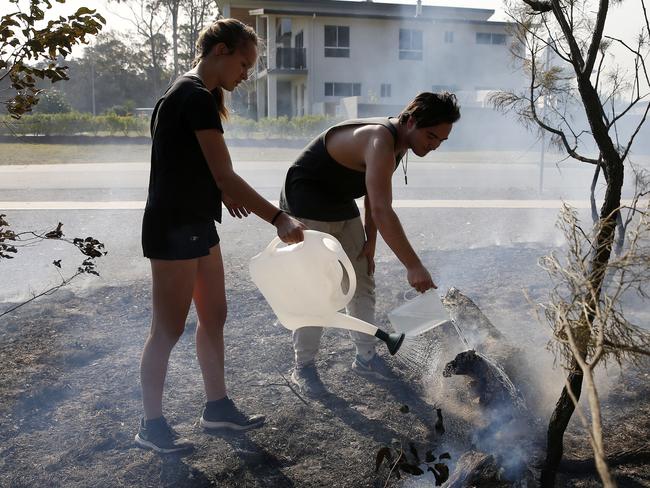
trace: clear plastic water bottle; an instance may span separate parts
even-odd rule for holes
[[[412,298],[388,313],[388,317],[394,329],[398,332],[404,333],[408,337],[413,337],[445,323],[450,320],[448,314],[443,305],[440,297],[434,289]]]

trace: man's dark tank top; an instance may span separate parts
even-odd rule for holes
[[[380,125],[386,127],[397,142],[397,131],[387,117],[346,120],[328,129],[314,139],[303,151],[288,171],[280,198],[280,208],[296,217],[329,222],[347,220],[360,216],[359,210],[354,200],[366,195],[365,172],[351,169],[341,164],[331,157],[326,148],[326,137],[331,130],[345,126]],[[397,159],[396,166],[400,163]]]

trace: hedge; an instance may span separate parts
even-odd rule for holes
[[[0,135],[35,136],[67,136],[71,135],[114,136],[145,136],[149,134],[150,117],[136,116],[121,116],[114,114],[93,116],[93,114],[72,112],[59,114],[32,114],[23,116],[19,121],[8,116],[0,117]],[[337,121],[328,117],[310,115],[290,119],[285,116],[273,119],[264,118],[257,121],[232,115],[223,125],[228,137],[241,138],[311,138]]]

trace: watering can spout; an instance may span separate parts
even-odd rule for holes
[[[385,343],[391,355],[395,355],[401,346],[405,337],[405,333],[388,333],[369,323],[348,315],[340,313],[336,313],[333,317],[329,318],[326,322],[322,322],[322,326],[340,328],[361,332],[375,337]]]
[[[401,346],[405,337],[405,333],[388,333],[378,328],[374,336],[385,342],[389,351],[391,355],[395,355]]]

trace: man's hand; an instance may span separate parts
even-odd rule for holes
[[[433,281],[431,276],[427,269],[423,265],[419,264],[419,265],[407,269],[407,277],[409,284],[419,292],[423,293],[429,289],[433,288],[436,289],[437,287]]]
[[[226,194],[222,194],[222,201],[228,210],[232,217],[241,219],[248,216],[251,212],[244,206],[238,203],[233,199]]]
[[[301,242],[304,240],[303,230],[308,229],[303,223],[283,212],[277,217],[277,218],[274,224],[277,229],[277,235],[284,243],[291,244]]]
[[[368,241],[366,241],[363,246],[361,251],[357,257],[357,259],[361,259],[364,255],[367,260],[368,264],[368,275],[370,276],[374,275],[375,269],[375,263],[374,259],[375,251],[375,244]]]

